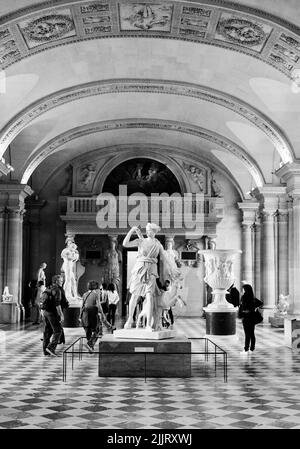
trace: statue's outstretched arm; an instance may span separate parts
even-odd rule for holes
[[[137,247],[140,239],[143,238],[143,237],[138,227],[137,226],[133,226],[129,231],[125,237],[123,241],[123,246],[127,248],[132,247]],[[140,235],[142,236],[137,239],[135,239],[131,241],[130,240],[131,237],[134,232],[136,232],[138,236]]]

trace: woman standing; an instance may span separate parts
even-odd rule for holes
[[[252,287],[248,284],[245,284],[242,286],[243,290],[243,294],[241,298],[241,304],[239,310],[239,318],[242,318],[242,322],[244,330],[245,335],[245,339],[244,350],[242,354],[248,353],[250,347],[250,351],[253,352],[255,348],[256,339],[255,336],[255,310],[263,304],[259,299],[255,298]]]

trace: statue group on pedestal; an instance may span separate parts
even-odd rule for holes
[[[174,305],[178,300],[180,304],[185,304],[180,295],[182,277],[180,272],[174,259],[169,252],[165,251],[161,244],[155,237],[156,233],[161,229],[155,223],[148,223],[146,227],[146,237],[144,237],[141,231],[137,226],[133,226],[126,236],[123,242],[124,247],[128,248],[137,247],[138,251],[136,262],[132,270],[131,277],[129,283],[129,289],[131,296],[129,303],[129,316],[123,328],[128,329],[132,327],[135,308],[140,297],[144,297],[142,309],[137,318],[137,328],[140,324],[146,329],[152,331],[162,330],[162,312],[164,308],[168,308]],[[163,265],[163,271],[170,281],[169,289],[160,289],[157,283],[158,276],[157,263],[159,255]],[[137,238],[130,241],[132,234],[136,232]]]

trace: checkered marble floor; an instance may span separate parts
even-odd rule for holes
[[[145,383],[144,378],[99,378],[97,372],[97,354],[85,354],[80,362],[75,356],[73,370],[69,361],[66,383],[62,379],[62,357],[45,357],[42,352],[42,328],[28,323],[17,325],[0,324],[0,429],[211,429],[300,429],[300,355],[285,346],[283,329],[272,328],[267,323],[256,326],[257,346],[255,353],[248,357],[240,354],[243,347],[243,331],[238,319],[236,337],[209,337],[228,352],[228,383],[224,382],[221,358],[218,362],[215,374],[213,358],[207,361],[193,358],[193,376],[189,378],[148,378]],[[205,320],[201,318],[177,318],[175,325],[178,331],[191,338],[203,337],[205,333]],[[62,356],[62,351],[78,337],[84,335],[82,328],[65,328],[66,345],[60,345],[57,352]],[[192,339],[192,351],[199,351],[199,343]]]

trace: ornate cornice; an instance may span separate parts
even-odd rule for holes
[[[243,53],[265,62],[291,78],[293,70],[299,59],[300,51],[298,47],[300,32],[299,27],[273,14],[251,7],[223,0],[211,0],[192,2],[166,0],[160,3],[152,1],[146,4],[154,9],[163,4],[165,9],[169,8],[166,23],[157,26],[149,21],[141,26],[137,23],[129,25],[127,21],[134,4],[128,0],[115,0],[83,2],[71,0],[52,0],[23,8],[0,18],[0,46],[2,42],[1,33],[4,37],[3,44],[9,43],[0,57],[0,67],[5,68],[29,56],[61,45],[93,39],[106,38],[150,38],[171,39],[196,42],[224,48]],[[65,16],[65,25],[59,20],[59,28],[38,30],[36,25],[41,24],[51,17],[60,17]],[[232,19],[239,26],[247,26],[247,31],[241,36],[230,29]],[[252,32],[253,39],[248,38]]]
[[[230,140],[218,134],[200,127],[180,122],[165,120],[156,120],[132,118],[134,119],[126,119],[106,121],[87,124],[70,130],[52,139],[46,143],[33,155],[26,162],[22,179],[22,183],[26,183],[33,172],[42,161],[53,153],[58,148],[66,143],[83,136],[105,131],[128,129],[136,129],[140,128],[157,129],[167,131],[174,131],[189,134],[207,140],[216,144],[237,157],[245,165],[257,184],[261,186],[263,183],[263,177],[257,165],[247,153],[239,146]]]
[[[264,132],[273,143],[284,163],[293,161],[293,151],[288,139],[275,123],[257,109],[237,98],[212,88],[189,83],[148,79],[147,80],[137,79],[116,79],[114,80],[104,80],[80,85],[65,89],[50,95],[39,100],[24,109],[9,122],[2,130],[0,134],[0,150],[3,154],[8,146],[12,141],[31,121],[50,110],[61,105],[84,98],[91,96],[115,93],[133,92],[138,93],[149,93],[175,95],[190,97],[217,104],[238,114],[250,122]]]

